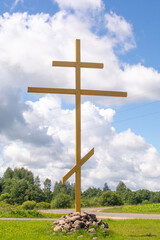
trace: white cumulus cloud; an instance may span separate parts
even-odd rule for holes
[[[102,1],[100,0],[80,0],[82,1],[76,0],[54,0],[52,1],[57,2],[61,10],[62,9],[71,8],[76,10],[79,9],[83,10],[86,9],[90,9],[88,8],[94,9],[101,8],[102,6]]]
[[[153,146],[147,143],[142,137],[135,134],[128,128],[123,132],[119,133],[113,128],[112,123],[114,119],[115,111],[108,108],[101,108],[96,106],[90,102],[86,102],[82,104],[82,157],[94,147],[95,151],[94,156],[89,159],[82,168],[82,188],[85,189],[90,186],[103,187],[104,182],[108,182],[109,186],[114,189],[120,180],[122,180],[127,183],[127,186],[133,189],[144,188],[155,190],[159,189],[160,165],[160,155]],[[28,168],[41,176],[43,180],[46,176],[51,178],[53,182],[62,178],[75,164],[75,131],[74,127],[75,115],[75,110],[63,109],[62,104],[59,97],[51,96],[47,95],[36,101],[30,101],[25,103],[30,107],[23,112],[24,120],[26,123],[28,134],[31,135],[34,128],[41,130],[45,130],[44,134],[40,136],[43,143],[47,135],[53,139],[45,145],[40,145],[38,139],[34,139],[34,144],[30,141],[26,141],[23,137],[15,142],[8,141],[3,149],[2,154],[3,169],[8,166],[16,167],[17,166],[23,166]],[[70,181],[75,181],[73,176]]]
[[[51,64],[52,60],[64,60],[75,61],[75,39],[81,39],[81,55],[82,61],[93,62],[104,62],[104,70],[88,69],[83,69],[81,74],[82,78],[82,88],[106,90],[120,90],[127,91],[129,97],[123,100],[110,98],[82,97],[82,157],[95,146],[95,155],[82,168],[83,188],[90,186],[101,186],[106,181],[113,189],[120,180],[127,182],[127,186],[133,189],[142,188],[159,189],[159,170],[160,158],[159,154],[153,146],[148,144],[142,137],[138,136],[128,129],[118,134],[112,124],[116,113],[111,105],[147,100],[160,100],[160,74],[155,69],[146,67],[139,63],[132,65],[120,62],[115,53],[115,48],[123,49],[123,54],[136,46],[132,26],[124,18],[112,13],[100,14],[104,12],[96,13],[95,19],[91,13],[82,18],[74,12],[68,10],[68,6],[80,10],[79,1],[57,1],[61,10],[52,16],[43,13],[34,15],[23,13],[5,14],[0,17],[0,111],[0,153],[1,175],[7,166],[25,166],[43,178],[50,177],[53,182],[61,179],[66,172],[74,166],[75,142],[74,124],[75,120],[75,110],[64,106],[64,102],[74,104],[74,97],[45,96],[33,94],[26,94],[27,86],[75,88],[74,69],[52,68]],[[81,1],[85,8],[102,9],[102,1]],[[100,23],[102,29],[109,30],[103,34],[98,35]],[[152,172],[156,169],[155,174]]]

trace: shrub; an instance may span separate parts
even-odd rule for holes
[[[25,201],[24,203],[23,201],[22,208],[26,210],[30,210],[34,209],[35,205],[36,207],[36,202],[34,201]]]
[[[5,194],[1,194],[0,199],[0,201],[2,201],[9,204],[11,203],[11,197],[9,193],[3,193]]]
[[[51,208],[67,208],[71,207],[72,203],[71,197],[67,194],[63,193],[59,193],[55,198],[55,199],[51,201]]]
[[[11,210],[9,209],[13,206],[4,202],[0,202],[0,212],[4,212],[8,211],[7,212]]]
[[[36,204],[36,209],[50,209],[50,203],[44,202],[40,202]]]
[[[143,200],[142,202],[143,206],[144,204],[148,204],[151,203],[147,200]]]

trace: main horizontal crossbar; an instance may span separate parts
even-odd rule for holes
[[[48,93],[52,94],[50,93],[57,94],[74,94],[75,96],[76,92],[76,89],[71,89],[55,88],[44,88],[32,87],[28,87],[28,92],[41,93]],[[81,95],[85,95],[100,96],[104,96],[121,97],[127,97],[127,92],[110,91],[93,90],[85,90],[81,89],[80,92]]]
[[[97,63],[81,62],[79,63],[67,61],[52,61],[52,66],[57,67],[76,67],[77,65],[81,68],[101,68],[99,69],[103,68],[103,63]]]
[[[77,169],[77,165],[75,165],[62,179],[62,184],[63,184],[75,173]],[[94,153],[94,148],[93,148],[81,159],[80,164],[81,167]]]

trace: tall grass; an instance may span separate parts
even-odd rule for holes
[[[1,202],[0,203],[0,218],[60,218],[60,217],[65,214],[42,213],[41,213],[36,210],[26,210],[21,207],[22,206],[15,205],[11,205]]]
[[[136,213],[153,214],[160,214],[160,203],[155,203],[157,204],[152,204],[136,205],[132,205],[126,206],[114,207],[109,209],[101,210],[105,212],[109,212],[126,213]]]

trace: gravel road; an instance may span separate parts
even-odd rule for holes
[[[103,209],[107,209],[105,208],[82,208],[82,212],[86,212],[96,214],[97,218],[104,219],[114,219],[118,220],[129,219],[160,219],[160,214],[146,214],[120,213],[109,213],[99,212]],[[53,221],[58,220],[55,218],[42,218],[44,219],[36,218],[0,218],[0,220],[7,221],[44,221]],[[48,213],[52,213],[67,214],[75,211],[75,209],[58,209],[54,210],[40,210],[40,212]]]

